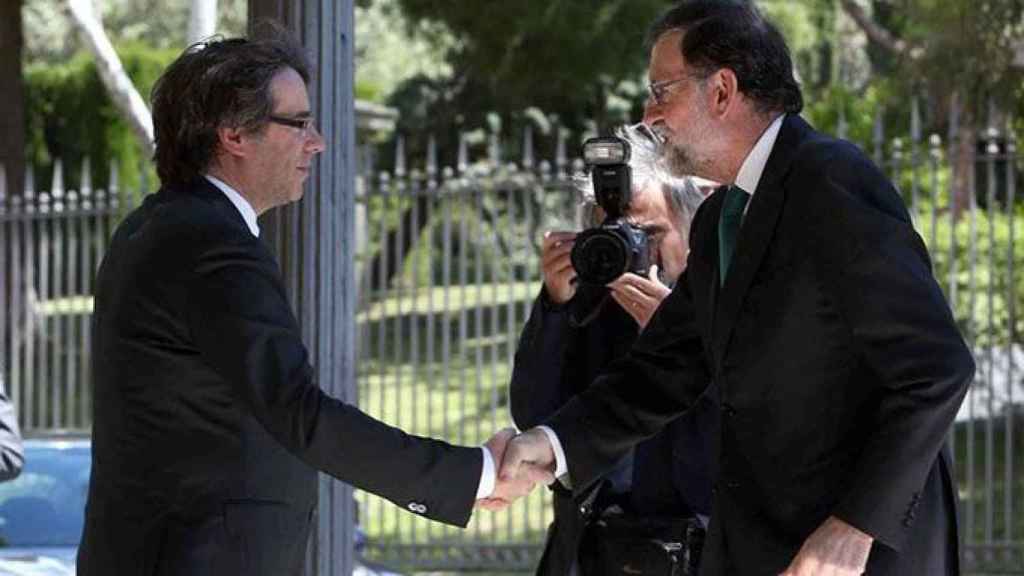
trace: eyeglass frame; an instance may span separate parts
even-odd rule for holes
[[[667,90],[672,86],[678,85],[686,80],[704,80],[704,77],[691,73],[686,73],[680,76],[656,82],[651,82],[647,84],[648,102],[653,102],[655,105],[662,106],[668,103],[666,97],[670,95]]]
[[[266,117],[267,121],[281,125],[298,129],[303,131],[303,133],[308,133],[310,128],[314,126],[315,118],[311,115],[300,117],[289,117],[271,114]]]

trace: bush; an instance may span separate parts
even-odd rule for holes
[[[109,184],[109,175],[112,163],[117,166],[122,189],[138,191],[145,178],[152,182],[152,169],[145,159],[132,131],[109,99],[90,54],[80,52],[61,65],[30,65],[25,72],[26,114],[26,157],[34,175],[37,190],[50,189],[54,162],[58,158],[64,163],[64,182],[67,189],[79,188],[82,163],[88,157],[94,188],[106,188]],[[147,102],[153,85],[166,66],[178,55],[178,50],[156,49],[138,43],[128,43],[117,48],[125,70]]]

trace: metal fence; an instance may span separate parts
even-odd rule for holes
[[[396,141],[383,162],[372,147],[362,149],[357,193],[358,379],[360,406],[369,413],[412,432],[466,444],[477,444],[509,423],[507,384],[517,339],[539,287],[539,243],[543,229],[577,226],[576,199],[569,180],[581,163],[566,152],[577,148],[578,139],[560,131],[542,137],[526,127],[505,150],[497,134],[466,134],[445,148],[432,139]],[[964,566],[975,572],[1024,574],[1024,397],[1020,307],[1024,305],[1024,282],[1017,270],[1020,261],[1018,224],[1024,205],[1015,192],[1020,159],[1011,132],[995,128],[985,133],[966,162],[959,160],[956,122],[946,137],[922,137],[915,114],[908,138],[889,139],[877,122],[873,141],[862,143],[899,186],[932,253],[935,272],[974,351],[980,370],[951,434],[961,501]],[[90,190],[86,174],[80,191],[63,191],[58,177],[49,192],[16,196],[0,193],[0,357],[24,429],[89,426],[88,318],[91,311],[91,282],[109,233],[124,209],[115,186],[108,192]],[[477,512],[466,531],[430,523],[366,493],[357,493],[361,525],[367,536],[363,552],[367,558],[412,570],[529,570],[535,565],[550,517],[549,496],[538,491],[502,513]]]
[[[35,430],[62,428],[88,428],[91,423],[91,378],[88,361],[90,346],[89,326],[92,308],[92,282],[108,239],[122,212],[116,172],[109,181],[116,183],[108,190],[92,190],[86,160],[79,190],[64,190],[61,165],[55,165],[51,190],[34,193],[29,177],[29,189],[20,195],[7,194],[0,174],[0,337],[0,365],[5,369],[4,378],[23,432],[30,434]]]
[[[410,431],[464,443],[482,442],[493,429],[510,424],[506,386],[517,338],[539,286],[539,239],[544,228],[575,225],[570,176],[580,161],[567,159],[565,134],[558,134],[551,161],[535,161],[532,135],[527,128],[513,162],[506,161],[495,136],[477,147],[484,158],[471,163],[464,138],[452,168],[439,168],[434,141],[420,142],[418,161],[410,162],[405,152],[409,143],[401,139],[394,143],[394,169],[363,174],[357,200],[362,210],[357,268],[360,272],[359,403],[370,413]],[[978,573],[1024,573],[1024,392],[1018,309],[1024,304],[1024,280],[1018,276],[1018,224],[1024,208],[1015,193],[1019,159],[1012,133],[992,127],[978,140],[976,153],[962,163],[955,116],[948,137],[923,137],[916,112],[906,138],[887,138],[879,114],[871,141],[860,143],[898,185],[931,252],[936,274],[976,355],[979,372],[951,433],[960,497],[964,567]],[[366,554],[374,559],[417,570],[530,570],[536,563],[550,515],[547,494],[540,491],[502,513],[476,512],[467,532],[438,526],[398,510],[370,494],[359,493],[364,528],[370,534]],[[846,130],[841,119],[836,132]]]

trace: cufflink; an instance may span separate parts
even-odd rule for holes
[[[425,514],[428,508],[423,504],[416,502],[411,502],[406,506],[409,510],[415,513],[421,514]]]

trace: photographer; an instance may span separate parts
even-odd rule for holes
[[[510,387],[512,416],[520,430],[537,425],[582,391],[605,366],[626,353],[686,266],[688,223],[705,195],[691,180],[667,177],[657,166],[658,145],[632,127],[618,132],[633,150],[627,163],[632,172],[632,196],[622,218],[646,236],[647,258],[637,273],[626,272],[605,286],[581,281],[571,258],[578,234],[558,230],[545,234],[542,251],[543,286],[518,344]],[[705,524],[710,508],[713,452],[711,443],[716,436],[718,411],[711,394],[705,394],[704,405],[637,447],[585,497],[574,501],[570,491],[557,482],[552,485],[555,516],[537,574],[619,574],[625,564],[646,573],[661,574],[660,566],[668,566],[665,549],[646,546],[647,542],[610,542],[618,525],[642,539],[664,528],[671,530],[687,519]],[[600,205],[588,202],[593,218],[590,224],[596,226],[615,208],[599,192],[596,199]],[[594,200],[594,185],[588,180],[579,182],[586,196]],[[639,551],[641,558],[629,558],[627,550]]]

